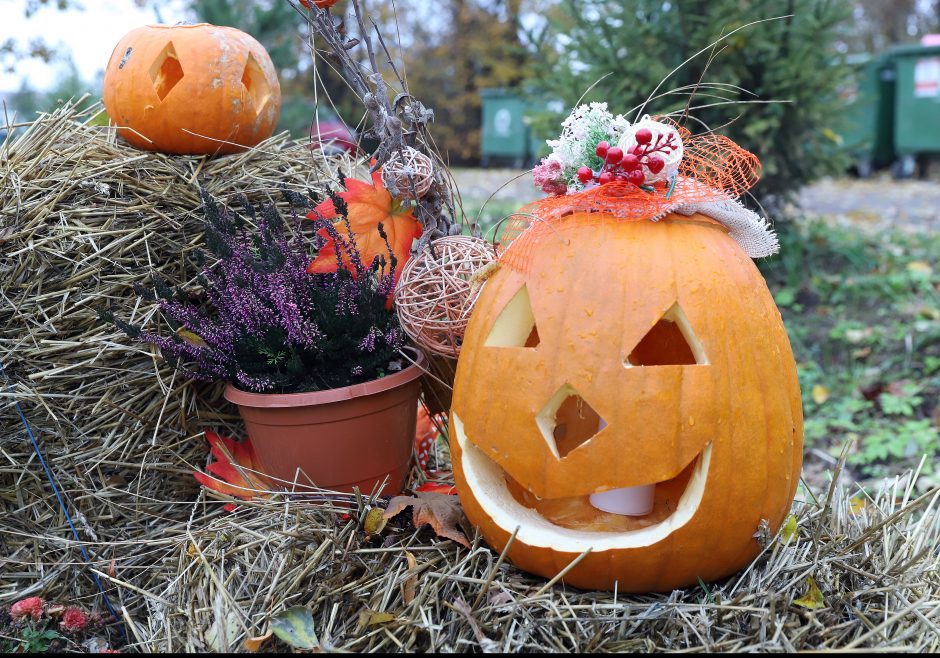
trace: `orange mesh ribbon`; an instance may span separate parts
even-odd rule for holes
[[[761,167],[758,158],[725,136],[710,134],[691,136],[685,128],[679,128],[685,151],[674,184],[663,182],[640,187],[624,182],[613,182],[570,195],[553,196],[530,203],[510,217],[500,239],[500,262],[512,267],[525,270],[534,247],[557,231],[560,218],[576,213],[591,213],[578,219],[578,225],[616,221],[657,220],[678,206],[726,201],[738,198],[754,185],[760,177]],[[566,228],[571,227],[571,222],[564,222]]]

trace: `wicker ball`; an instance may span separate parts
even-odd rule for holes
[[[433,182],[433,163],[430,157],[411,147],[404,146],[401,150],[394,152],[384,165],[382,171],[382,178],[384,186],[388,189],[398,198],[404,200],[409,200],[421,197],[428,192]]]
[[[415,343],[430,353],[452,358],[458,356],[470,315],[482,288],[482,281],[473,278],[475,273],[495,261],[495,253],[491,245],[484,240],[467,236],[453,236],[436,239],[419,255],[411,259],[404,267],[396,288],[395,299],[398,316],[402,327]]]

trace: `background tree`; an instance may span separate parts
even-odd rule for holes
[[[522,0],[444,0],[435,4],[433,21],[426,3],[411,0],[405,28],[409,34],[408,45],[402,50],[409,87],[414,94],[435,111],[434,137],[441,152],[447,154],[452,163],[466,164],[478,162],[480,151],[481,106],[480,90],[489,87],[518,87],[527,76],[531,55],[520,38],[521,15],[525,9]],[[399,11],[399,21],[405,12]]]
[[[563,0],[548,18],[554,37],[543,46],[538,79],[542,92],[571,106],[592,86],[584,100],[607,100],[615,111],[625,111],[642,104],[660,81],[696,51],[749,22],[791,14],[785,18],[755,25],[734,33],[720,44],[710,65],[708,53],[694,59],[670,77],[659,92],[676,89],[702,81],[728,83],[741,88],[701,88],[691,102],[692,115],[705,124],[688,123],[693,132],[725,125],[723,131],[744,147],[758,154],[763,164],[763,180],[757,191],[764,202],[778,203],[804,183],[826,174],[844,171],[848,161],[838,148],[839,116],[845,108],[838,91],[851,84],[851,74],[836,46],[837,34],[851,14],[845,0],[751,0],[670,0]],[[689,101],[686,95],[673,94],[652,100],[643,112],[653,114],[681,111]]]
[[[404,0],[398,3],[363,2],[382,32],[397,67],[404,73],[411,93],[436,112],[433,134],[439,148],[452,163],[476,163],[479,159],[481,114],[480,89],[487,87],[514,87],[526,77],[530,54],[518,36],[523,0],[443,0],[432,5],[420,0]],[[236,27],[254,35],[269,51],[281,77],[284,98],[281,126],[302,137],[313,119],[315,95],[322,107],[335,106],[346,123],[356,126],[363,116],[362,107],[324,57],[314,59],[308,48],[306,28],[287,2],[261,3],[244,0],[192,0],[191,9],[199,20]],[[333,9],[338,18],[345,14],[342,2]],[[362,56],[355,47],[350,54]],[[358,30],[350,24],[351,34]]]
[[[852,0],[852,27],[850,32],[845,35],[846,49],[851,52],[868,52],[877,53],[893,45],[911,42],[926,34],[940,31],[940,0]]]
[[[252,0],[189,0],[189,9],[195,20],[237,28],[253,36],[267,49],[277,70],[282,90],[282,107],[280,121],[277,130],[289,130],[295,139],[308,136],[317,113],[317,104],[331,112],[335,110],[349,124],[355,126],[363,115],[361,107],[341,78],[333,72],[325,62],[315,61],[309,50],[306,25],[289,3],[282,0],[259,2]]]

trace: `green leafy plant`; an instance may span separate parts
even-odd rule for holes
[[[940,445],[940,436],[929,419],[919,419],[900,422],[882,422],[860,439],[860,450],[849,458],[850,463],[870,467],[880,462],[909,457],[917,458],[925,454],[929,459],[936,454]]]
[[[868,477],[881,477],[917,467],[924,454],[928,457],[925,474],[940,450],[937,419],[940,415],[940,276],[931,264],[940,248],[940,236],[887,231],[873,232],[804,217],[781,235],[784,245],[779,257],[759,262],[783,315],[797,360],[803,398],[805,440],[812,453],[835,460],[848,440],[853,444],[848,461],[853,476],[863,482]]]
[[[48,629],[42,630],[29,626],[23,629],[21,633],[21,651],[24,653],[44,653],[48,651],[52,642],[56,640],[65,640],[64,636],[53,630]]]

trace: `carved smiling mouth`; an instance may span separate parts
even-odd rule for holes
[[[596,551],[648,546],[660,541],[693,518],[703,498],[712,452],[712,443],[708,444],[696,458],[671,479],[656,484],[653,512],[640,518],[602,512],[590,504],[588,496],[554,499],[538,499],[513,480],[503,469],[469,441],[460,418],[453,413],[453,430],[462,453],[461,463],[465,479],[477,502],[488,516],[509,534],[517,530],[517,538],[527,545],[550,548],[560,551],[581,553],[590,545]]]

